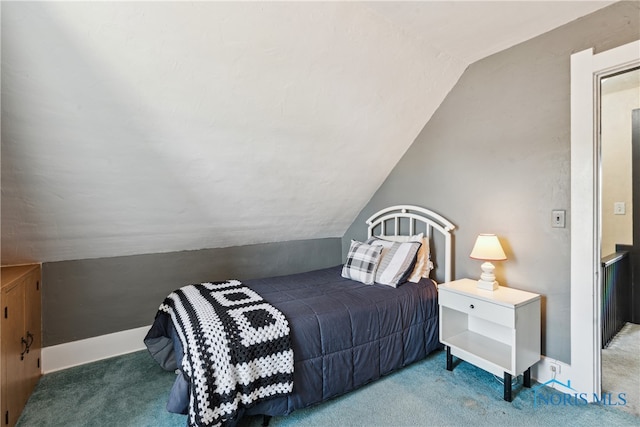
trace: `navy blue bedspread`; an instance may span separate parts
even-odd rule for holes
[[[293,275],[242,281],[246,285],[259,293],[263,298],[281,311],[289,321],[295,361],[293,394],[264,401],[248,409],[246,414],[286,415],[295,410],[315,404],[358,388],[391,372],[426,357],[430,352],[441,347],[438,337],[438,307],[436,286],[430,279],[423,279],[418,283],[407,282],[396,288],[380,285],[367,285],[340,277],[342,266]],[[182,356],[182,350],[169,319],[158,317],[144,341],[156,360],[167,369],[175,369]],[[173,412],[185,413],[188,403],[188,389],[183,375],[178,375],[166,407]]]

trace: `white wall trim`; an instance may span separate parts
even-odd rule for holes
[[[108,358],[142,350],[146,348],[143,342],[144,337],[150,328],[150,326],[145,326],[139,328],[128,330],[52,346],[42,348],[42,370],[44,374]]]
[[[597,159],[595,148],[589,141],[593,141],[594,125],[595,99],[593,91],[594,79],[592,67],[593,50],[589,49],[572,55],[571,60],[571,210],[573,214],[571,220],[571,366],[575,368],[578,378],[571,378],[575,388],[591,395],[595,392],[600,392],[593,369],[596,364],[594,351],[595,333],[598,327],[597,311],[593,305],[598,272],[596,248],[597,201],[596,197]]]
[[[640,63],[640,40],[594,55],[593,48],[571,55],[571,210],[572,214],[571,249],[571,380],[575,388],[592,396],[601,394],[600,312],[601,294],[600,275],[599,173],[598,136],[599,78],[609,73],[629,68]]]
[[[101,360],[145,349],[143,339],[151,325],[133,329],[43,348],[42,353],[42,360],[43,374],[49,373]],[[571,366],[560,361],[543,356],[541,360],[532,367],[532,377],[540,383],[545,383],[553,378],[562,381],[573,378],[571,371]],[[550,367],[552,363],[560,366],[560,371],[554,378]]]
[[[42,360],[43,374],[49,373],[101,360],[145,349],[143,339],[151,325],[138,328],[86,339],[42,348]],[[565,383],[567,379],[575,378],[572,374],[571,365],[542,355],[541,360],[532,367],[532,377],[540,383],[544,383],[554,378]],[[555,378],[550,369],[552,363],[561,367]]]

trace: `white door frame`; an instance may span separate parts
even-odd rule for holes
[[[587,393],[592,401],[594,393],[599,396],[601,392],[601,365],[600,354],[601,340],[600,329],[601,325],[600,306],[601,302],[600,265],[600,231],[599,196],[600,192],[599,118],[599,83],[602,76],[640,65],[640,40],[595,55],[591,48],[571,55],[571,379],[574,389]]]

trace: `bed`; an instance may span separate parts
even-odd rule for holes
[[[441,348],[438,337],[438,314],[437,285],[430,279],[431,259],[437,259],[437,270],[446,282],[452,278],[452,232],[455,226],[437,213],[415,206],[403,205],[389,207],[374,214],[366,221],[368,238],[366,242],[352,242],[345,264],[310,272],[262,279],[246,280],[242,284],[284,315],[289,327],[290,346],[292,353],[291,392],[273,394],[239,407],[230,419],[222,421],[222,425],[233,425],[244,415],[265,415],[265,425],[271,416],[284,416],[295,410],[317,404],[356,389],[385,375],[424,358],[434,350]],[[152,356],[164,369],[176,371],[177,375],[166,406],[169,411],[186,414],[190,412],[190,393],[194,394],[191,379],[197,377],[183,365],[185,339],[178,333],[170,317],[160,311],[144,341]],[[363,277],[358,268],[349,271],[357,250],[364,246],[379,254],[373,272]],[[200,419],[196,422],[190,414],[188,424],[193,425],[208,425]],[[388,266],[401,257],[404,265]],[[401,278],[397,271],[406,269]],[[411,264],[407,269],[406,262],[410,257]]]

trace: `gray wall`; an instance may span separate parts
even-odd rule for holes
[[[467,70],[390,175],[356,219],[343,238],[343,257],[351,238],[365,238],[362,222],[378,209],[395,204],[409,203],[431,208],[455,223],[455,278],[479,276],[480,262],[468,258],[477,234],[484,232],[497,233],[508,256],[508,261],[497,263],[496,275],[502,284],[543,294],[543,354],[570,364],[570,237],[571,217],[582,213],[570,211],[570,54],[592,47],[598,52],[640,39],[640,2],[623,2],[614,5],[473,64]],[[551,212],[555,209],[567,210],[567,227],[563,229],[551,228]]]
[[[43,263],[43,346],[49,346],[143,326],[151,324],[161,302],[171,291],[187,284],[230,279],[247,279],[288,274],[332,266],[340,264],[341,251],[339,238],[319,239],[202,250]]]

